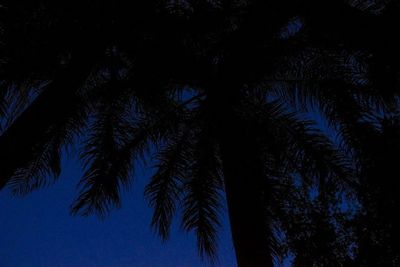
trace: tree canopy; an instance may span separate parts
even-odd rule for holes
[[[145,194],[154,210],[152,225],[163,239],[168,238],[172,216],[181,212],[183,229],[196,232],[200,255],[212,260],[216,258],[218,232],[221,207],[226,199],[238,265],[247,267],[270,266],[288,256],[293,257],[293,266],[399,266],[400,257],[398,221],[395,210],[400,206],[397,176],[400,146],[399,89],[400,54],[396,29],[400,19],[400,5],[395,1],[295,1],[223,0],[195,1],[190,0],[172,1],[160,0],[135,2],[119,1],[7,1],[0,5],[0,188],[8,187],[16,194],[24,194],[57,180],[62,167],[60,161],[63,151],[71,146],[77,148],[84,166],[77,198],[71,207],[72,214],[105,216],[112,208],[120,206],[120,192],[130,186],[137,161],[150,157],[156,173],[150,178]]]

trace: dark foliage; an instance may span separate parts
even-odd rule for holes
[[[400,21],[400,6],[397,1],[335,1],[253,0],[165,1],[42,1],[4,1],[0,6],[0,188],[10,187],[15,194],[24,194],[55,181],[61,172],[60,159],[63,151],[73,145],[79,150],[84,167],[79,194],[71,208],[73,214],[105,216],[112,208],[121,206],[120,191],[129,188],[136,164],[144,158],[153,158],[155,172],[150,180],[145,193],[154,212],[151,224],[162,239],[167,239],[174,215],[181,212],[182,228],[196,233],[200,255],[216,261],[217,251],[217,235],[222,207],[226,198],[238,265],[247,267],[270,266],[288,256],[293,257],[293,266],[400,266],[398,209],[400,204],[398,174],[400,143],[399,89],[400,53],[396,27]]]

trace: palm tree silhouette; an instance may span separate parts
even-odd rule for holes
[[[200,254],[215,260],[220,211],[225,194],[238,266],[270,266],[287,251],[294,253],[296,266],[334,266],[345,265],[352,260],[349,252],[350,242],[339,240],[338,228],[346,219],[341,212],[332,212],[332,207],[337,207],[338,192],[359,189],[361,181],[354,176],[354,151],[359,151],[372,127],[367,119],[360,123],[371,106],[389,102],[392,91],[381,90],[382,72],[368,77],[364,67],[368,63],[376,72],[387,57],[373,47],[374,56],[372,61],[358,50],[370,36],[362,30],[357,37],[349,34],[361,29],[359,24],[351,24],[351,15],[355,15],[369,25],[378,22],[373,35],[394,19],[392,15],[372,17],[362,9],[331,2],[322,6],[314,1],[308,6],[281,1],[274,3],[259,1],[227,2],[151,2],[138,4],[133,9],[122,3],[81,1],[78,8],[68,3],[53,4],[43,1],[40,5],[9,3],[2,11],[5,15],[1,25],[3,38],[1,105],[3,131],[0,140],[0,187],[9,186],[16,194],[24,194],[48,183],[60,173],[60,152],[79,137],[83,141],[80,150],[85,169],[80,185],[81,190],[71,209],[74,214],[103,216],[112,208],[120,205],[120,190],[129,186],[136,161],[150,153],[156,159],[156,171],[145,191],[154,212],[152,224],[163,239],[167,238],[173,214],[182,207],[182,227],[196,232]],[[339,131],[345,148],[352,152],[346,155],[315,123],[304,118],[297,110],[316,106]],[[343,15],[344,22],[332,24],[329,8]],[[309,194],[314,185],[318,185],[318,200],[311,200]],[[286,241],[279,240],[279,232],[286,232]],[[311,12],[310,5],[318,6],[320,12]]]

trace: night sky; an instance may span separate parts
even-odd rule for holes
[[[143,189],[151,174],[151,167],[137,168],[132,187],[129,192],[123,192],[122,208],[113,210],[106,218],[102,219],[95,216],[83,217],[70,215],[69,208],[78,192],[76,187],[82,172],[80,162],[65,154],[63,162],[63,171],[58,181],[53,185],[33,192],[24,197],[15,197],[7,190],[0,191],[0,267],[75,267],[79,266],[92,267],[205,267],[213,266],[206,261],[202,261],[197,252],[195,236],[180,229],[177,216],[169,241],[164,242],[154,233],[150,226],[152,210],[148,206],[143,195]],[[218,261],[214,266],[219,267],[237,267],[225,208],[223,216],[223,225],[219,233],[219,244]],[[335,135],[318,114],[309,114],[311,119],[316,120],[320,129],[329,135]],[[281,267],[290,267],[289,259]]]
[[[64,160],[64,169],[59,181],[53,186],[36,191],[23,198],[12,197],[7,190],[0,191],[0,267],[75,267],[79,266],[92,267],[189,267],[212,266],[198,257],[194,235],[183,232],[179,227],[179,222],[176,222],[170,240],[164,243],[157,237],[150,227],[151,210],[145,201],[143,195],[143,187],[149,175],[149,171],[143,170],[138,172],[132,188],[123,198],[122,208],[114,211],[102,220],[96,217],[74,217],[69,214],[69,206],[77,193],[76,186],[81,170],[79,164],[74,160]],[[233,249],[225,214],[224,228],[220,231],[219,254],[219,261],[215,266],[228,267],[236,266]]]

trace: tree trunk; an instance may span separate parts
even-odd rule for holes
[[[268,223],[268,218],[265,205],[267,200],[268,193],[264,192],[263,175],[262,165],[251,145],[245,143],[246,139],[240,139],[234,138],[235,133],[221,140],[221,150],[223,165],[225,188],[227,198],[229,215],[234,246],[236,253],[237,262],[239,267],[272,267],[273,263],[269,243],[271,233]]]
[[[222,160],[225,186],[232,237],[237,259],[238,267],[274,267],[270,246],[271,234],[272,236],[266,204],[269,202],[270,192],[266,191],[267,186],[259,144],[256,137],[257,131],[247,119],[237,117],[234,107],[237,97],[231,98],[225,94],[218,100],[215,116]]]

